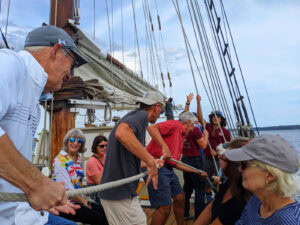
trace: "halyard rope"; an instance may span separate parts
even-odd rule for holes
[[[73,197],[79,195],[85,195],[110,189],[127,184],[140,179],[146,176],[148,172],[144,172],[137,175],[119,180],[99,185],[83,188],[66,191],[67,198],[68,197]],[[3,202],[28,202],[28,200],[25,194],[23,193],[17,193],[1,192],[0,195],[0,201]],[[190,168],[199,172],[205,172],[182,162],[171,158],[170,160]],[[212,187],[214,187],[213,186],[211,182],[207,176],[206,178],[207,180]]]
[[[67,197],[73,197],[79,195],[85,195],[110,189],[129,183],[144,177],[147,175],[147,171],[134,176],[123,179],[116,181],[110,182],[103,184],[89,187],[85,188],[76,189],[67,191],[66,192]],[[28,202],[28,200],[25,194],[23,193],[13,193],[3,192],[1,193],[0,194],[0,201],[4,202]]]

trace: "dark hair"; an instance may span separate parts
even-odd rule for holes
[[[235,196],[241,199],[248,201],[249,199],[252,195],[252,193],[245,189],[242,184],[242,176],[239,170],[240,163],[238,162],[228,161],[225,170],[223,171],[224,173],[228,178],[228,182],[229,186],[232,186],[232,196]],[[239,148],[243,146],[248,143],[248,140],[240,138],[238,138],[229,143],[229,144],[228,148],[232,148],[234,152],[234,148]]]
[[[226,127],[227,123],[226,120],[227,119],[223,117],[217,114],[215,114],[221,118],[220,126],[222,127]],[[209,117],[210,124],[214,124],[212,122],[212,118],[216,115],[213,114],[210,114]]]
[[[174,99],[170,97],[168,100],[168,102],[172,102],[173,100]]]
[[[151,109],[153,105],[154,105],[156,104],[151,105],[147,105],[143,103],[140,103],[140,107],[139,108],[144,110],[147,111]]]
[[[102,142],[103,141],[107,141],[107,138],[105,136],[101,135],[97,136],[94,138],[94,139],[92,147],[92,151],[93,153],[97,153],[97,148],[98,144]]]

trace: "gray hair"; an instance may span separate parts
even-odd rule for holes
[[[31,46],[29,47],[25,47],[24,50],[26,50],[30,52],[37,52],[43,49],[48,48],[47,46]]]
[[[179,116],[179,120],[180,122],[185,123],[188,121],[190,121],[191,123],[195,123],[193,122],[197,121],[197,119],[193,113],[191,112],[182,112]]]
[[[86,140],[85,136],[81,130],[76,128],[72,128],[74,129],[69,130],[65,136],[64,138],[63,145],[63,150],[66,152],[68,152],[68,144],[69,138],[79,138],[83,140],[83,141],[80,148],[79,147],[78,153],[84,153],[86,151],[85,146]]]
[[[275,195],[283,197],[293,197],[299,190],[299,179],[296,174],[293,174],[285,172],[279,169],[269,165],[257,160],[251,160],[250,162],[249,160],[250,166],[255,166],[260,168],[269,172],[274,176],[275,180],[272,182],[268,184],[267,189],[268,190],[274,193]]]

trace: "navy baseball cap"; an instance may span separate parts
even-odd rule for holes
[[[62,48],[71,50],[74,54],[76,62],[75,63],[75,67],[79,67],[84,64],[88,62],[88,61],[89,60],[79,53],[76,45],[71,37],[62,29],[55,26],[49,25],[45,26],[43,26],[35,29],[28,33],[28,34],[25,41],[25,46],[23,47],[44,46],[53,46],[58,43],[59,44],[61,44]]]

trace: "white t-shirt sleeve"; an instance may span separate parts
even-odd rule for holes
[[[22,74],[22,70],[25,69],[24,66],[15,55],[14,53],[9,52],[9,50],[0,50],[0,60],[1,64],[0,77],[1,77],[0,82],[0,122],[7,113],[10,110],[16,105],[19,87],[21,85],[23,78]],[[0,125],[0,137],[6,133]]]
[[[63,182],[66,190],[73,190],[74,188],[73,183],[72,185],[71,179],[68,174],[68,173],[65,168],[61,166],[61,163],[57,160],[55,160],[54,165],[54,173],[56,180],[56,182],[60,182],[59,183]]]

